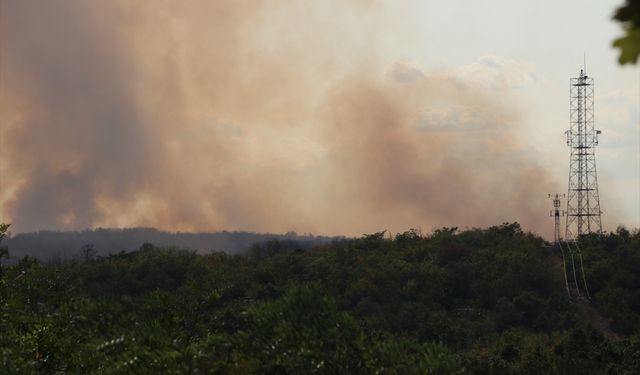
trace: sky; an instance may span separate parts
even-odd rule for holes
[[[13,233],[47,229],[65,230],[98,227],[153,227],[173,231],[239,230],[351,235],[388,230],[395,234],[413,228],[427,232],[445,226],[480,227],[518,221],[523,228],[550,237],[553,230],[548,193],[567,193],[569,151],[563,136],[569,125],[569,81],[586,64],[587,73],[595,79],[595,123],[602,133],[596,154],[604,231],[623,225],[640,228],[640,72],[637,66],[619,66],[611,43],[622,31],[610,18],[619,1],[504,1],[330,0],[319,2],[296,0],[249,1],[112,1],[108,2],[11,0],[0,2],[0,219],[12,223]]]

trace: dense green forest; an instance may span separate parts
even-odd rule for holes
[[[443,228],[425,236],[414,230],[393,236],[382,232],[351,240],[334,241],[305,251],[293,241],[273,241],[256,245],[250,255],[197,254],[193,251],[144,245],[138,251],[105,256],[44,263],[28,256],[0,269],[0,368],[3,373],[95,373],[118,374],[153,373],[250,373],[477,374],[640,374],[640,232],[619,228],[615,233],[580,238],[592,301],[569,300],[563,287],[561,263],[557,250],[534,234],[523,232],[517,222],[493,227],[460,231],[455,228]]]

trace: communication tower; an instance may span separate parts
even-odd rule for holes
[[[571,148],[567,200],[565,240],[574,242],[581,234],[596,233],[601,233],[602,229],[601,222],[601,213],[599,199],[595,155],[595,148],[598,144],[598,136],[602,131],[594,129],[594,91],[593,78],[587,76],[583,68],[578,77],[570,79],[570,128],[566,133],[566,144]]]

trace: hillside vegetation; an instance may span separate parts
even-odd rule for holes
[[[28,256],[0,270],[0,368],[7,373],[177,373],[406,374],[464,374],[640,374],[640,233],[619,229],[616,233],[580,239],[593,301],[591,306],[567,298],[555,252],[542,238],[522,231],[517,223],[459,232],[454,228],[444,228],[424,236],[412,230],[390,238],[383,233],[370,234],[358,239],[335,241],[305,251],[294,243],[273,241],[256,245],[249,256],[218,254],[199,255],[192,251],[144,245],[136,252],[44,264]],[[585,311],[591,311],[610,326],[600,328]]]
[[[294,232],[277,234],[229,231],[193,233],[176,233],[163,231],[151,228],[136,228],[114,229],[98,228],[91,230],[58,232],[60,231],[43,231],[17,234],[4,239],[4,244],[11,248],[12,261],[28,256],[33,257],[45,262],[70,260],[77,256],[84,257],[83,252],[89,250],[92,256],[105,256],[111,253],[127,252],[137,250],[143,243],[152,243],[156,246],[173,246],[195,250],[199,253],[209,253],[213,251],[222,251],[229,254],[246,254],[251,248],[253,244],[266,242],[275,239],[281,242],[294,241],[301,247],[306,249],[323,243],[330,242],[334,238],[322,236],[314,236],[309,234],[299,235]]]

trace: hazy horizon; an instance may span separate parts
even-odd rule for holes
[[[145,1],[88,2],[76,0],[5,2],[0,7],[0,219],[11,224],[12,233],[93,228],[149,227],[176,232],[244,231],[354,236],[386,230],[396,233],[419,227],[425,232],[447,226],[473,228],[518,221],[524,229],[549,237],[552,231],[548,193],[566,193],[569,152],[563,133],[569,126],[569,78],[577,75],[587,54],[587,72],[595,77],[595,127],[603,131],[596,153],[604,231],[612,231],[619,225],[640,228],[640,77],[637,67],[620,67],[611,43],[621,30],[610,18],[619,1],[518,4],[506,1],[477,2],[352,0],[311,3],[299,0],[253,1],[197,1],[188,3]]]

